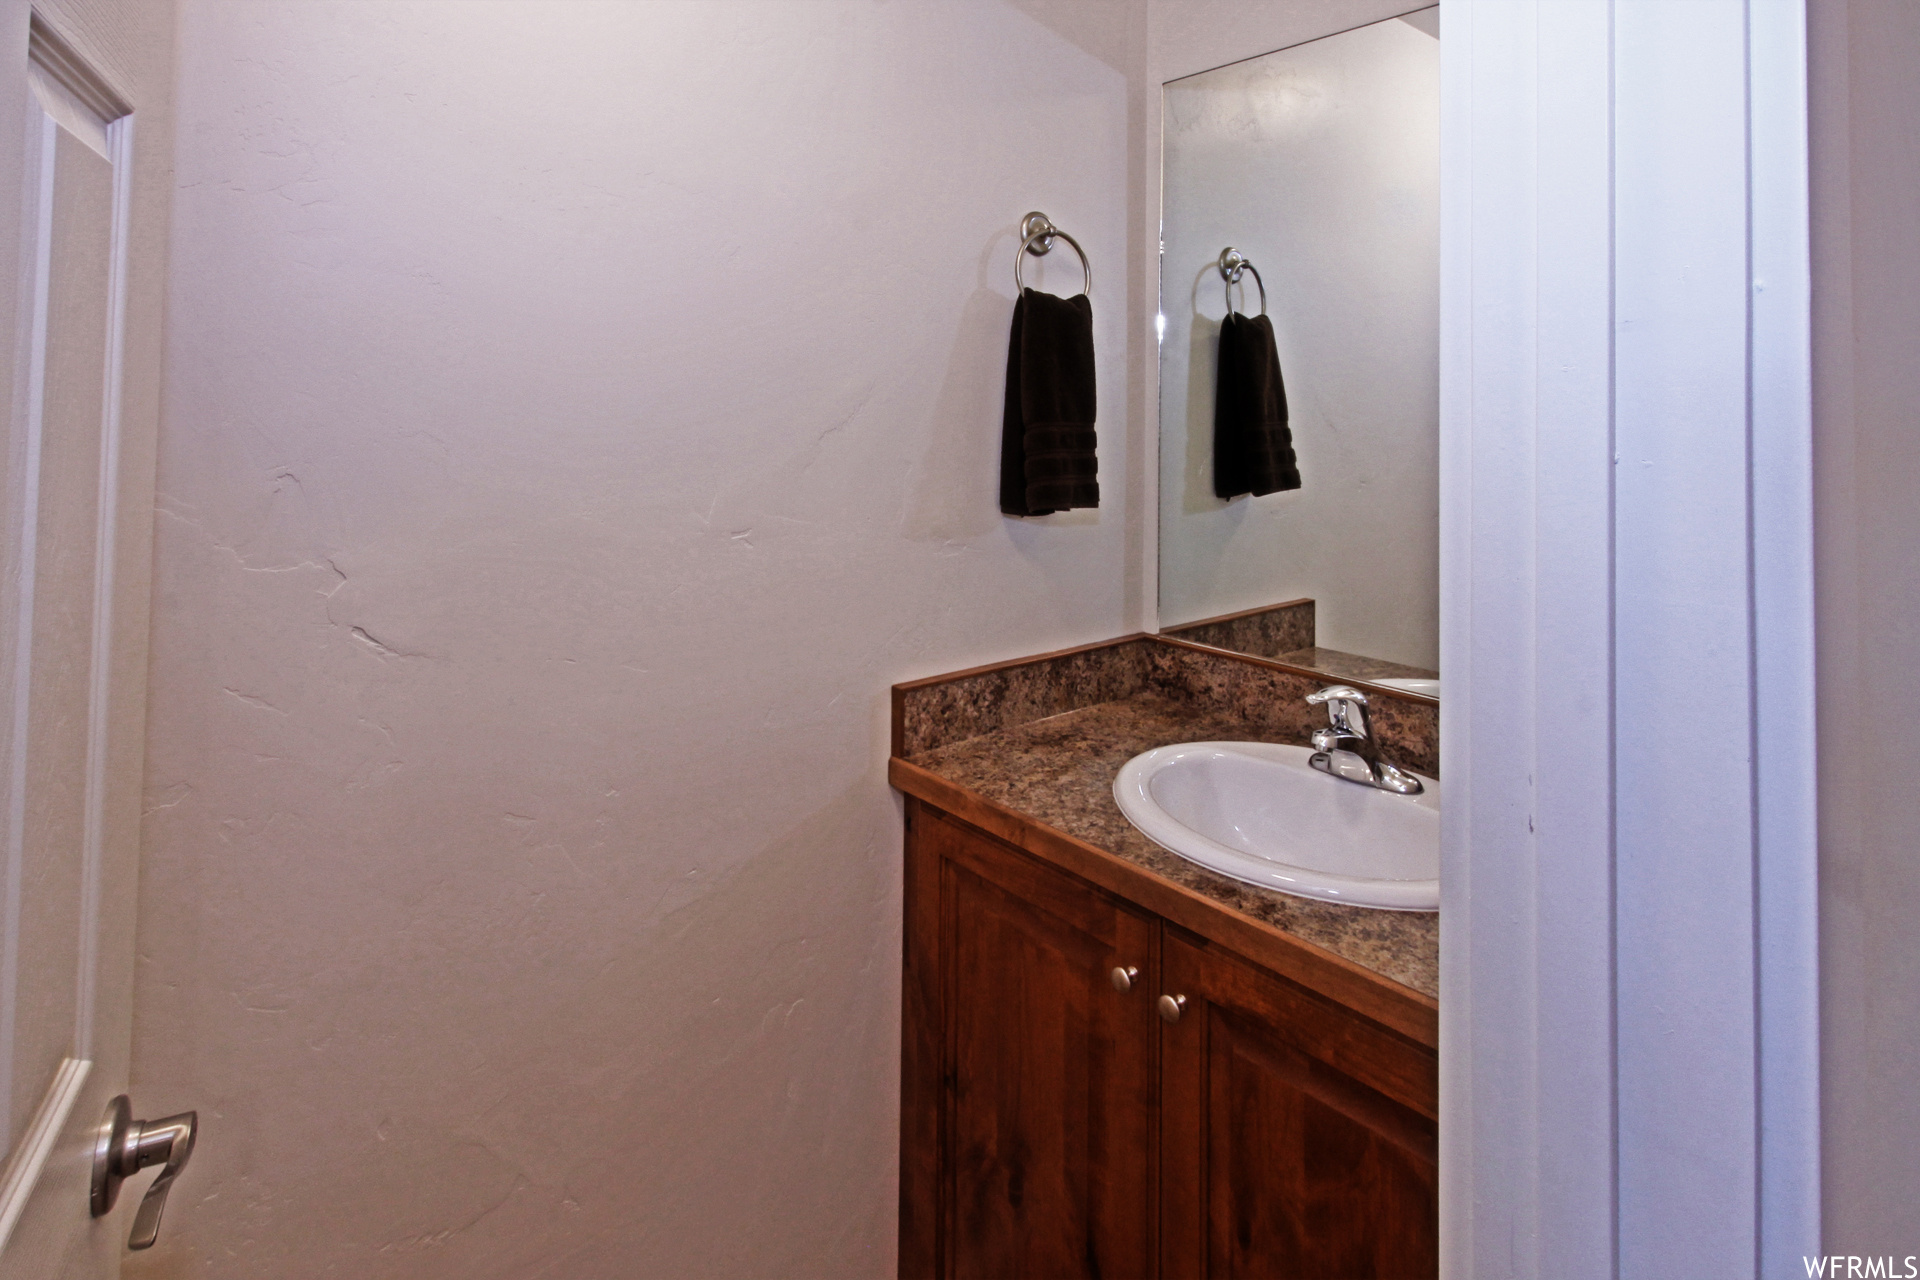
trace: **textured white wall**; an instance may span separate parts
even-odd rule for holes
[[[1920,748],[1920,670],[1914,663],[1920,628],[1920,431],[1920,368],[1914,361],[1915,334],[1920,331],[1920,250],[1913,233],[1920,146],[1912,125],[1919,110],[1920,11],[1906,0],[1827,0],[1809,5],[1815,274],[1816,507],[1820,667],[1824,1226],[1829,1251],[1861,1255],[1920,1255],[1920,954],[1912,935],[1920,910],[1920,792],[1894,780]]]
[[[136,1079],[144,1110],[200,1107],[206,1135],[141,1276],[557,1277],[891,1275],[897,1090],[898,804],[883,781],[889,682],[1125,631],[1142,571],[1126,411],[1129,338],[1151,313],[1127,236],[1140,182],[1145,5],[1056,2],[485,3],[187,0],[180,29],[178,182],[159,507]],[[1104,509],[1023,524],[993,508],[1014,224],[1036,206],[1076,234],[1095,257]],[[1047,263],[1040,282],[1066,291],[1070,264]]]

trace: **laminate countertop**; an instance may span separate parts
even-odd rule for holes
[[[1111,793],[1114,779],[1125,762],[1151,748],[1188,741],[1285,741],[1291,738],[1251,724],[1231,712],[1152,689],[926,749],[905,759],[909,764],[1025,818],[1056,830],[1115,858],[1431,999],[1438,996],[1438,914],[1376,910],[1286,895],[1229,879],[1162,849],[1134,828],[1121,813]]]

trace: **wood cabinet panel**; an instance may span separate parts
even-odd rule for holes
[[[1143,1276],[1152,1273],[1156,1026],[1151,1011],[1155,921],[986,836],[922,808],[912,813],[908,917],[919,928],[934,923],[940,942],[931,956],[909,943],[908,1058],[924,1078],[904,1091],[903,1105],[920,1113],[903,1117],[902,1273],[974,1278]],[[1108,974],[1117,964],[1138,967],[1141,979],[1127,994],[1114,990]],[[931,1139],[937,1152],[932,1168],[907,1144]],[[938,1088],[926,1088],[925,1072],[938,1062]]]
[[[1162,1275],[1169,1277],[1312,1277],[1316,1280],[1409,1280],[1437,1276],[1437,1078],[1433,1052],[1223,953],[1169,935],[1162,940],[1163,988],[1187,999],[1181,1017],[1162,1034]]]
[[[1299,1277],[1303,1280],[1399,1279],[1437,1276],[1437,1059],[1433,1048],[1163,920],[917,799],[908,799],[901,1157],[900,1276],[949,1280],[1067,1277]],[[1164,1025],[1154,1011],[1162,992],[1187,997],[1180,1019]],[[1140,970],[1129,992],[1115,992],[1109,976],[1116,964]]]
[[[901,1280],[928,1280],[945,1275],[945,1223],[940,1191],[945,1164],[943,1130],[946,1066],[940,955],[940,857],[926,838],[930,811],[920,801],[907,800],[904,884],[901,1106],[898,1271]]]

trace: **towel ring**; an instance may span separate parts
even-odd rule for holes
[[[1229,246],[1222,251],[1217,266],[1223,278],[1228,315],[1234,314],[1232,295],[1233,284],[1240,283],[1243,272],[1251,272],[1259,289],[1261,316],[1267,315],[1267,299],[1263,282],[1257,269],[1244,255]]]
[[[1072,236],[1055,226],[1045,214],[1036,211],[1028,214],[1022,221],[1021,228],[1023,239],[1020,249],[1016,254],[1015,275],[1017,293],[1025,291],[1021,269],[1026,255],[1043,256],[1051,250],[1055,238],[1063,240],[1073,248],[1082,263],[1085,280],[1082,293],[1091,296],[1091,267],[1086,253]]]

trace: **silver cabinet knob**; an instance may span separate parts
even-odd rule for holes
[[[109,1104],[96,1139],[92,1173],[90,1208],[92,1217],[104,1216],[114,1205],[121,1182],[141,1170],[163,1163],[165,1167],[148,1189],[137,1210],[128,1245],[133,1251],[148,1248],[155,1243],[165,1202],[173,1182],[190,1158],[197,1134],[197,1111],[148,1122],[133,1120],[127,1096],[119,1094]]]
[[[1118,992],[1124,993],[1130,991],[1134,980],[1138,977],[1139,971],[1137,967],[1129,966],[1112,968],[1110,977],[1113,988]]]
[[[1163,995],[1157,1000],[1157,1010],[1162,1020],[1169,1024],[1177,1023],[1188,1001],[1185,995]]]

